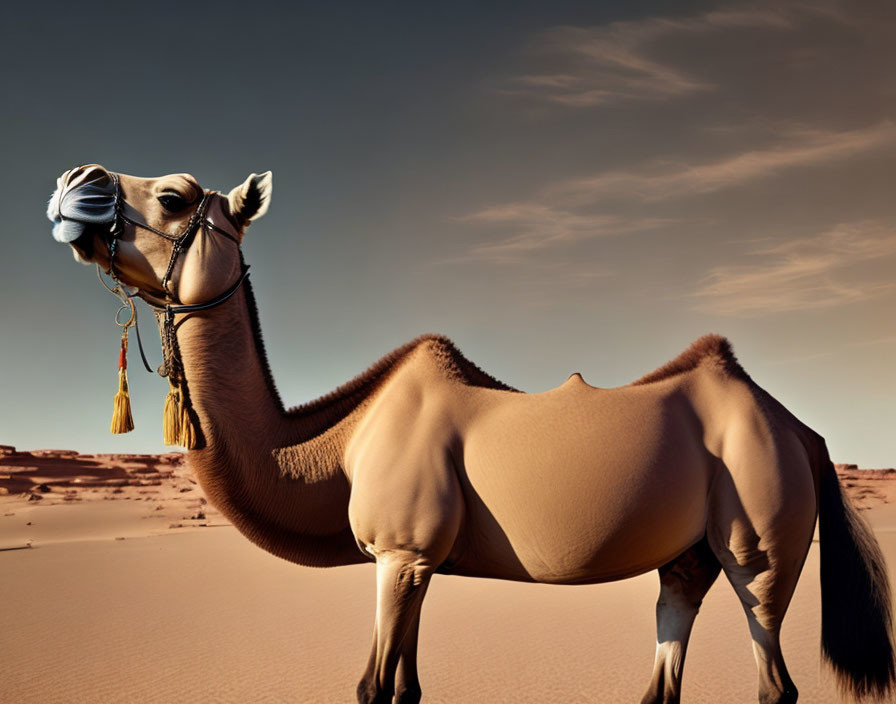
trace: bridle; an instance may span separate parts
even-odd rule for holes
[[[148,304],[155,314],[162,344],[163,361],[156,371],[159,375],[168,379],[170,385],[169,398],[173,399],[183,413],[189,413],[189,397],[176,332],[180,323],[175,324],[175,316],[209,310],[223,304],[237,292],[248,277],[249,269],[239,248],[240,270],[238,278],[228,289],[206,302],[191,304],[179,303],[170,288],[171,278],[179,256],[189,249],[200,229],[213,232],[232,241],[239,247],[239,238],[212,222],[207,213],[212,197],[218,192],[211,190],[204,191],[201,200],[181,233],[172,235],[143,222],[136,221],[124,214],[125,201],[118,174],[109,171],[114,189],[114,218],[109,228],[103,234],[109,255],[109,266],[105,273],[113,279],[111,286],[104,280],[102,267],[97,262],[97,275],[102,286],[118,298],[122,304],[115,316],[115,322],[123,329],[122,348],[126,354],[128,328],[135,327],[139,350],[144,366],[149,373],[153,372],[145,356],[137,322],[137,312],[133,299],[138,296]],[[169,300],[156,297],[136,288],[131,291],[119,280],[115,266],[115,260],[125,223],[145,230],[172,243],[172,251],[160,286]],[[170,443],[166,437],[166,444],[188,444],[177,440]],[[122,321],[122,312],[129,313],[127,320]]]
[[[202,198],[181,233],[173,235],[153,227],[147,223],[135,221],[124,214],[124,199],[118,174],[110,173],[114,190],[114,219],[106,235],[106,242],[109,253],[109,274],[117,284],[119,283],[115,270],[115,257],[124,228],[124,223],[146,230],[173,243],[171,254],[161,282],[162,289],[172,301],[176,299],[169,287],[173,271],[179,255],[186,251],[193,242],[200,228],[212,231],[232,241],[239,247],[240,243],[237,237],[218,226],[206,215],[211,199],[217,192],[212,190],[204,191]],[[135,293],[157,311],[171,309],[176,313],[188,313],[215,307],[229,298],[241,284],[247,275],[248,267],[241,259],[241,274],[234,286],[208,302],[200,304],[171,304],[141,291]]]

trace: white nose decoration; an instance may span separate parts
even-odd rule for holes
[[[52,234],[55,240],[61,243],[69,243],[81,236],[89,225],[111,223],[114,219],[115,195],[111,179],[102,168],[94,167],[77,170],[78,173],[67,172],[57,180],[57,187],[52,196],[48,205],[47,216],[53,223]]]

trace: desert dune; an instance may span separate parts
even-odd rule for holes
[[[207,503],[181,455],[82,455],[64,450],[23,452],[0,445],[0,676],[0,701],[22,703],[83,702],[351,702],[369,650],[375,598],[374,570],[370,564],[319,570],[300,567],[271,556],[249,543]],[[420,642],[421,679],[427,702],[638,702],[650,676],[655,648],[654,609],[659,579],[651,573],[630,580],[594,586],[533,585],[436,575],[424,606]],[[756,675],[744,614],[730,586],[721,578],[711,590],[696,623],[688,654],[682,697],[685,702],[754,702]],[[840,702],[831,677],[819,666],[820,609],[817,542],[813,544],[783,629],[783,650],[803,702]],[[896,472],[837,465],[841,482],[873,527],[893,571],[896,561]]]

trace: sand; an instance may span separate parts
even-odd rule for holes
[[[0,452],[0,529],[0,701],[23,703],[82,702],[351,702],[369,650],[374,614],[374,569],[368,565],[321,570],[293,566],[254,547],[206,505],[180,456],[125,456]],[[421,626],[420,671],[425,702],[638,702],[650,676],[655,640],[653,617],[658,581],[653,573],[631,580],[603,585],[574,587],[519,584],[436,575],[425,602]],[[683,702],[755,702],[756,675],[743,611],[723,578],[713,588],[696,623],[685,672]],[[783,630],[783,650],[804,702],[841,702],[819,662],[818,545],[813,544]],[[871,474],[852,468],[840,477],[874,527],[891,566],[896,564],[896,472]]]

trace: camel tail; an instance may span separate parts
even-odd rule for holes
[[[820,573],[822,608],[822,655],[833,670],[841,690],[857,699],[888,697],[896,687],[896,667],[892,618],[892,606],[887,569],[883,555],[872,531],[841,491],[840,483],[826,448],[822,445],[820,473],[819,504]]]

